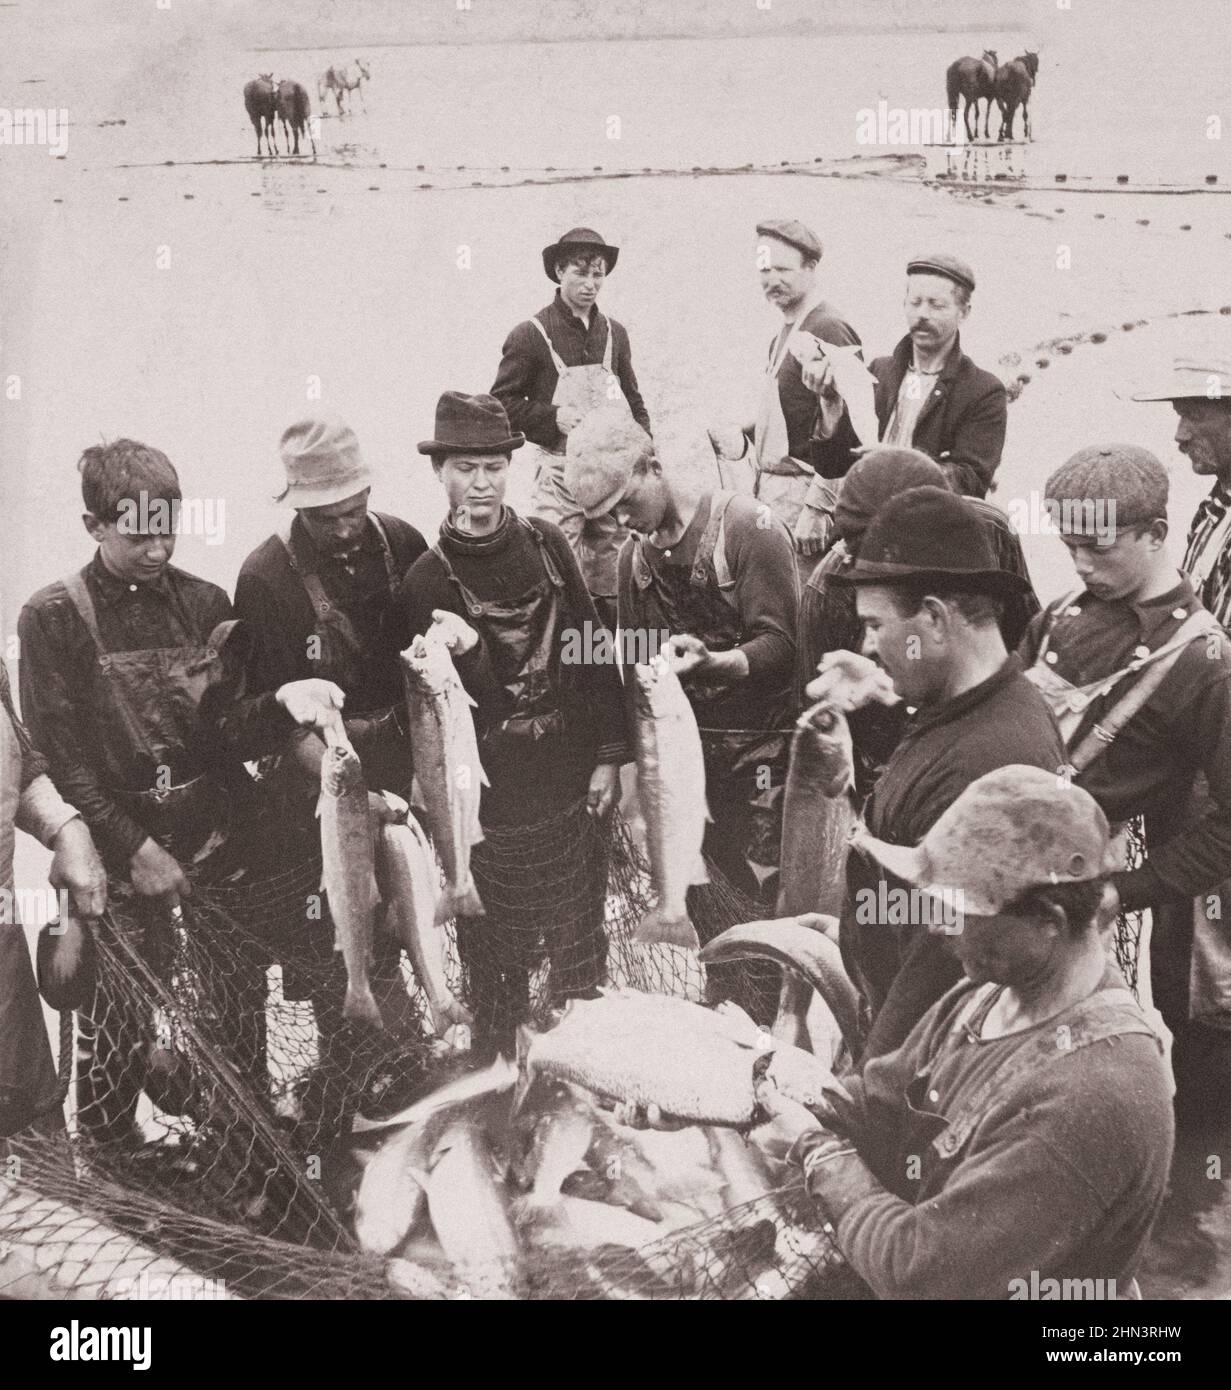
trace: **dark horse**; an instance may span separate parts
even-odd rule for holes
[[[244,86],[244,101],[247,113],[257,135],[259,159],[262,153],[261,144],[263,133],[266,141],[266,153],[272,148],[273,155],[278,154],[275,130],[276,92],[271,73],[262,73],[257,78],[250,81]]]
[[[1037,75],[1039,60],[1036,52],[1027,51],[1007,64],[998,67],[995,78],[995,96],[1001,112],[1001,125],[998,140],[1013,139],[1013,125],[1017,107],[1021,105],[1025,140],[1031,139],[1028,103]]]
[[[964,57],[957,60],[948,67],[946,76],[950,126],[956,128],[958,100],[965,99],[963,115],[968,140],[976,140],[978,133],[978,104],[981,99],[986,101],[984,129],[984,139],[989,138],[989,126],[998,57],[995,51],[985,49],[981,58]],[[971,129],[970,118],[972,107],[974,112],[974,130]]]
[[[310,103],[308,92],[300,83],[292,80],[281,80],[278,85],[276,95],[276,109],[278,117],[281,121],[288,152],[298,156],[300,136],[305,133],[311,144],[314,159],[316,155],[314,139],[309,125]],[[291,135],[288,131],[288,125],[294,136],[294,150],[290,149]]]

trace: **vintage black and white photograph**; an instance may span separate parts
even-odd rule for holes
[[[1219,0],[15,0],[0,5],[0,1309],[21,1358],[170,1367],[154,1303],[205,1342],[228,1336],[206,1302],[698,1301],[876,1303],[1034,1303],[1005,1342],[1029,1363],[1180,1361],[1185,1312],[1231,1295],[1231,13]]]

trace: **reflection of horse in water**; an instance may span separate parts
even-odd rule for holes
[[[261,142],[263,133],[266,141],[266,153],[277,155],[275,120],[277,96],[271,73],[262,73],[257,78],[250,81],[244,86],[244,101],[246,110],[257,136],[258,147],[257,154],[261,158]]]
[[[1037,75],[1039,61],[1037,52],[1027,51],[1010,62],[997,68],[995,79],[995,95],[1002,117],[998,140],[1013,139],[1013,125],[1017,107],[1021,105],[1025,140],[1031,138],[1028,103]]]
[[[344,114],[344,97],[352,91],[358,91],[365,112],[366,104],[362,89],[362,82],[371,78],[370,70],[365,60],[356,57],[351,64],[329,66],[318,78],[318,97],[323,107],[327,91],[333,91],[339,117]]]
[[[1015,147],[977,145],[946,151],[946,173],[948,177],[966,183],[989,182],[993,181],[1018,180],[1026,177],[1026,168],[1020,149]]]
[[[299,136],[306,134],[311,144],[314,159],[316,155],[314,139],[309,126],[310,102],[308,93],[301,83],[291,80],[281,80],[278,85],[276,95],[276,113],[281,121],[288,153],[299,154]],[[294,149],[291,151],[291,131],[294,136]]]
[[[985,99],[984,139],[989,138],[989,126],[998,57],[995,51],[985,49],[981,58],[964,57],[957,60],[948,67],[946,77],[950,126],[956,128],[958,101],[962,98],[965,103],[963,113],[967,139],[976,140],[978,135],[978,102]],[[974,126],[972,131],[970,118],[972,107],[974,112]]]

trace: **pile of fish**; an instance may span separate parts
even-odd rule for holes
[[[467,1074],[386,1121],[354,1123],[362,1145],[383,1130],[379,1145],[366,1156],[355,1199],[355,1233],[363,1249],[386,1258],[391,1286],[413,1297],[521,1298],[541,1294],[608,1298],[787,1297],[804,1269],[822,1265],[830,1246],[804,1212],[778,1191],[786,1178],[780,1144],[758,1110],[754,1086],[761,1075],[798,1103],[816,1106],[833,1075],[818,1059],[798,1047],[779,1042],[731,1003],[712,1010],[686,1000],[612,989],[591,1000],[571,1000],[552,1029],[520,1035],[518,1064],[499,1058],[488,1070]]]

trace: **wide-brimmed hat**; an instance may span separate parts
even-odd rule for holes
[[[337,416],[322,414],[301,419],[285,430],[280,441],[280,453],[287,480],[286,486],[273,500],[297,509],[327,506],[355,495],[372,485],[372,474],[362,457],[354,431]]]
[[[468,395],[457,391],[446,391],[439,398],[435,414],[435,438],[420,442],[417,447],[421,454],[438,455],[453,453],[482,454],[504,454],[521,447],[525,441],[525,434],[511,431],[504,405],[491,394]]]
[[[892,845],[857,829],[850,841],[896,877],[915,886],[942,905],[976,916],[994,916],[1026,890],[1050,884],[1089,881],[1107,876],[1115,867],[1108,823],[1099,805],[1086,791],[1053,771],[1017,764],[1001,767],[971,782],[937,820],[918,847]]]
[[[619,248],[606,243],[600,233],[590,228],[576,227],[564,233],[555,243],[543,248],[542,255],[543,266],[548,278],[557,283],[559,279],[555,269],[556,263],[570,254],[583,251],[604,256],[608,274],[614,269],[619,253]]]
[[[1029,582],[1018,575],[998,567],[987,524],[963,497],[938,486],[920,486],[903,491],[880,507],[865,532],[855,563],[831,576],[838,583],[889,585],[919,581],[1002,596],[1024,592]]]
[[[1146,402],[1198,398],[1231,400],[1231,357],[1214,352],[1175,357],[1169,377],[1131,395],[1134,401]]]

